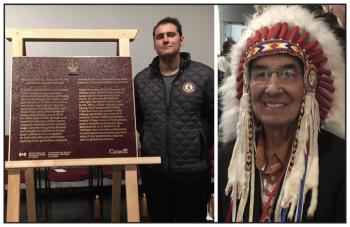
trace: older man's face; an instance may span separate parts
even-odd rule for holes
[[[249,84],[250,88],[252,108],[255,116],[264,126],[281,127],[288,127],[295,121],[299,114],[303,98],[304,91],[303,74],[303,69],[296,58],[287,55],[277,54],[279,55],[264,56],[259,58],[252,62],[249,68],[250,80]]]

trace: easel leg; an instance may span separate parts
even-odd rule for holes
[[[7,199],[7,222],[19,222],[20,220],[20,169],[8,169],[8,178]]]
[[[128,222],[140,222],[139,208],[138,191],[137,167],[136,165],[125,165],[125,170],[126,190],[127,214]]]
[[[26,192],[27,210],[28,222],[36,222],[36,209],[35,190],[34,173],[34,169],[32,168],[27,168],[25,171]]]
[[[211,216],[214,221],[214,194],[211,194],[209,205],[209,208],[210,218]]]
[[[112,169],[112,192],[111,211],[111,221],[114,222],[120,222],[120,215],[121,195],[121,166],[113,166]]]

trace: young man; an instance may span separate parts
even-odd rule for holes
[[[137,129],[140,134],[141,156],[161,156],[161,165],[143,165],[141,171],[142,185],[147,197],[149,213],[153,222],[204,222],[206,217],[206,207],[210,193],[210,171],[209,148],[213,146],[213,89],[213,70],[205,65],[191,60],[189,53],[179,53],[184,41],[181,25],[176,18],[167,17],[159,21],[153,29],[154,48],[158,55],[147,68],[137,74],[134,80],[137,120]]]

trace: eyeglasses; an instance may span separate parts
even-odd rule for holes
[[[275,70],[270,70],[267,66],[263,66],[257,65],[259,66],[252,66],[250,70],[250,79],[255,81],[262,82],[267,82],[271,77],[273,72],[277,73],[277,75],[280,81],[284,83],[290,83],[294,82],[300,78],[300,74],[301,76],[303,72],[294,65],[290,65],[284,66]]]

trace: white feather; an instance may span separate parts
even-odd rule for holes
[[[249,148],[249,117],[250,99],[248,93],[244,93],[241,100],[238,128],[237,132],[238,134],[237,140],[234,147],[228,170],[228,182],[225,191],[226,195],[230,195],[232,203],[236,203],[236,200],[242,197],[239,207],[239,211],[241,211],[243,205],[241,205],[243,201],[246,201],[249,189],[249,179],[245,171],[245,167],[246,159],[245,155]],[[241,215],[237,215],[237,220],[241,220]]]

